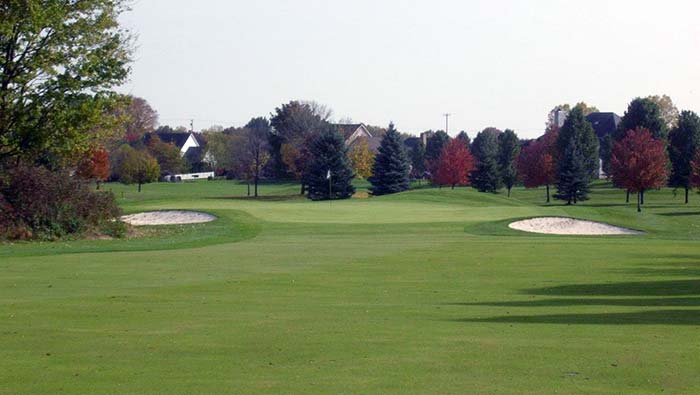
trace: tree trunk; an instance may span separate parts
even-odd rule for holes
[[[259,182],[258,176],[255,176],[254,181],[254,195],[257,199],[258,195],[258,180]]]
[[[546,188],[547,201],[545,202],[550,203],[550,187],[547,183]]]
[[[251,180],[246,180],[247,182],[247,196],[249,197],[251,196],[250,181]]]
[[[637,194],[637,212],[641,212],[641,192]]]
[[[140,181],[138,184],[138,192],[140,193],[142,189],[142,184]]]
[[[101,184],[100,180],[99,182],[98,180],[96,183],[96,190],[100,190]]]
[[[640,194],[641,205],[644,205],[645,199],[645,192],[646,191],[642,190],[641,189]]]
[[[511,191],[512,187],[508,187],[507,192],[508,190],[507,195],[507,197],[510,198],[511,196]]]
[[[628,189],[626,192],[626,203],[629,203],[630,201],[630,192]]]
[[[304,195],[306,190],[305,187],[306,187],[304,183],[302,181],[301,186],[301,190],[300,194],[303,195]]]
[[[685,204],[688,204],[689,202],[689,188],[686,187],[685,190]]]
[[[453,184],[451,187],[452,191],[453,190],[455,189],[455,185]]]

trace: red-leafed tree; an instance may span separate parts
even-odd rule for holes
[[[665,143],[661,140],[656,140],[649,129],[643,128],[627,131],[624,138],[614,144],[611,159],[611,166],[613,181],[617,185],[638,194],[637,203],[638,212],[641,212],[644,192],[649,189],[661,187],[665,185],[668,175],[667,165],[668,161]]]
[[[550,203],[550,185],[554,184],[556,180],[556,144],[558,131],[555,127],[545,132],[545,135],[534,141],[522,149],[517,161],[518,171],[526,188],[536,188],[542,186],[546,186],[546,193],[547,203]]]
[[[474,159],[470,152],[462,141],[458,139],[453,139],[443,148],[438,159],[437,172],[435,179],[438,185],[450,185],[453,190],[456,185],[464,186],[469,185],[469,174],[474,168]]]
[[[109,177],[110,169],[109,155],[106,149],[101,147],[89,151],[85,157],[79,161],[76,171],[76,175],[81,178],[95,181],[99,190],[100,184]]]

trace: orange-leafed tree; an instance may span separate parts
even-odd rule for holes
[[[611,166],[613,182],[617,185],[637,194],[637,209],[640,213],[643,201],[644,191],[664,186],[668,176],[668,159],[664,141],[655,139],[649,129],[643,128],[627,131],[624,138],[614,144],[611,159]]]
[[[95,181],[98,189],[100,189],[100,184],[108,178],[110,173],[110,168],[109,155],[106,149],[101,147],[90,150],[83,159],[79,161],[76,171],[76,175],[81,178],[88,180]]]
[[[453,139],[443,148],[438,159],[437,168],[435,179],[438,185],[450,185],[453,190],[455,186],[466,186],[470,184],[469,175],[474,168],[474,159],[470,152],[462,141],[458,139]]]

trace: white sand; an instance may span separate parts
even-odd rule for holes
[[[514,222],[508,226],[512,229],[534,233],[562,235],[639,235],[645,233],[638,231],[597,222],[558,217],[542,217]]]
[[[193,224],[198,223],[204,223],[213,221],[217,218],[210,214],[201,212],[174,210],[172,211],[162,211],[146,212],[123,216],[121,218],[122,221],[134,226],[157,225]]]

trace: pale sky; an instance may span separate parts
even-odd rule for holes
[[[450,113],[450,135],[466,129],[470,136],[487,126],[514,129],[522,138],[541,135],[548,111],[557,104],[582,101],[622,115],[631,98],[653,94],[669,94],[680,109],[700,110],[700,3],[688,0],[503,1],[448,0],[135,0],[131,11],[123,17],[123,24],[138,36],[131,80],[121,91],[145,98],[160,114],[161,124],[187,125],[192,117],[198,130],[212,125],[241,126],[254,116],[267,116],[278,106],[293,99],[314,100],[332,107],[336,119],[349,117],[358,122],[385,127],[392,120],[400,131],[415,134],[424,130],[444,128],[444,113]]]

